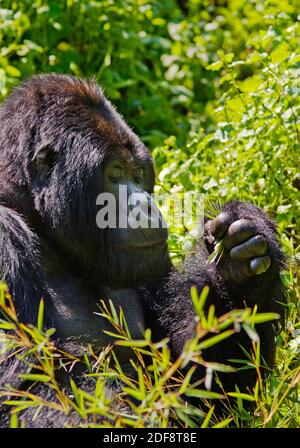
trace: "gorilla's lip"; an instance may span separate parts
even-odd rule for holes
[[[159,241],[154,241],[152,242],[146,241],[142,243],[136,244],[131,244],[126,246],[126,249],[150,249],[158,247],[166,247],[167,245],[167,241],[165,240],[161,240]]]

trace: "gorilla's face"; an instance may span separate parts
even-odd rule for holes
[[[151,156],[140,140],[128,127],[100,92],[96,92],[99,105],[92,107],[79,97],[65,95],[60,100],[59,115],[56,103],[44,107],[45,112],[39,128],[36,133],[38,137],[30,168],[30,182],[39,229],[53,246],[57,246],[75,268],[98,281],[111,287],[140,286],[162,274],[171,266],[167,250],[167,232],[158,209],[150,197],[154,184],[154,174]]]
[[[80,172],[75,168],[77,164],[66,166],[67,157],[63,152],[45,177],[45,167],[40,170],[40,177],[34,192],[36,206],[44,223],[46,234],[56,244],[60,245],[63,250],[77,266],[100,279],[102,284],[106,284],[111,287],[125,287],[140,286],[162,274],[169,268],[170,264],[167,247],[167,229],[162,217],[151,196],[153,189],[153,168],[151,160],[132,156],[126,148],[114,148],[105,158],[104,162],[95,160],[89,166],[82,164]],[[72,165],[73,173],[69,173]]]
[[[106,269],[105,276],[111,286],[127,287],[135,285],[142,285],[162,274],[169,268],[170,264],[167,248],[167,232],[166,225],[151,195],[153,191],[153,170],[152,163],[131,157],[126,150],[120,150],[104,165],[103,176],[103,187],[104,195],[100,194],[97,199],[99,210],[97,214],[97,226],[105,228],[105,265]]]

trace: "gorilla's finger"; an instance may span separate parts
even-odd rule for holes
[[[231,259],[236,260],[244,260],[248,258],[251,258],[267,254],[268,244],[266,240],[263,235],[256,235],[247,241],[239,245],[232,248],[230,254]]]
[[[269,256],[265,256],[265,257],[254,258],[250,263],[250,271],[257,275],[259,275],[265,273],[269,268],[271,264],[271,259]]]
[[[204,233],[206,241],[210,244],[214,244],[215,242],[215,237],[212,235],[211,230],[211,225],[212,221],[210,220],[205,223],[205,231]]]
[[[216,218],[211,221],[210,222],[209,229],[212,234],[217,238],[221,237],[226,231],[228,228],[230,224],[231,218],[230,220],[230,215],[226,212],[221,212]]]
[[[254,235],[256,231],[253,227],[253,225],[250,220],[245,219],[241,219],[232,223],[229,227],[224,239],[224,244],[226,249],[230,249],[234,246],[244,242]]]

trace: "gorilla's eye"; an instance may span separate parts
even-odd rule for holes
[[[144,177],[144,169],[140,167],[136,169],[135,168],[134,176],[134,180],[137,182],[139,182],[143,181]]]
[[[109,179],[113,182],[115,183],[121,180],[124,174],[122,168],[118,166],[114,166],[116,167],[112,167],[109,173]]]
[[[58,159],[59,153],[54,150],[50,145],[46,145],[38,149],[32,160],[32,163],[35,168],[40,172],[45,170],[50,174],[51,174],[51,170],[53,170],[56,164]]]
[[[49,169],[53,169],[57,161],[58,157],[58,153],[56,153],[52,150],[49,150],[46,156],[45,157],[44,162],[47,166]]]

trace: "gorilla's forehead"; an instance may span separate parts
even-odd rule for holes
[[[145,165],[152,164],[152,158],[149,152],[145,146],[141,142],[137,145],[133,145],[125,142],[123,145],[110,145],[106,150],[104,159],[104,163],[113,160],[119,160],[128,164],[129,165],[134,164],[141,165]]]
[[[94,81],[84,81],[59,75],[49,75],[37,78],[38,83],[27,85],[29,90],[40,90],[43,94],[45,131],[54,137],[58,136],[61,142],[62,134],[66,140],[82,140],[94,147],[98,146],[104,149],[105,155],[110,157],[117,153],[127,160],[131,159],[145,163],[151,163],[152,159],[146,147],[128,125],[116,109],[105,96],[101,88]]]

